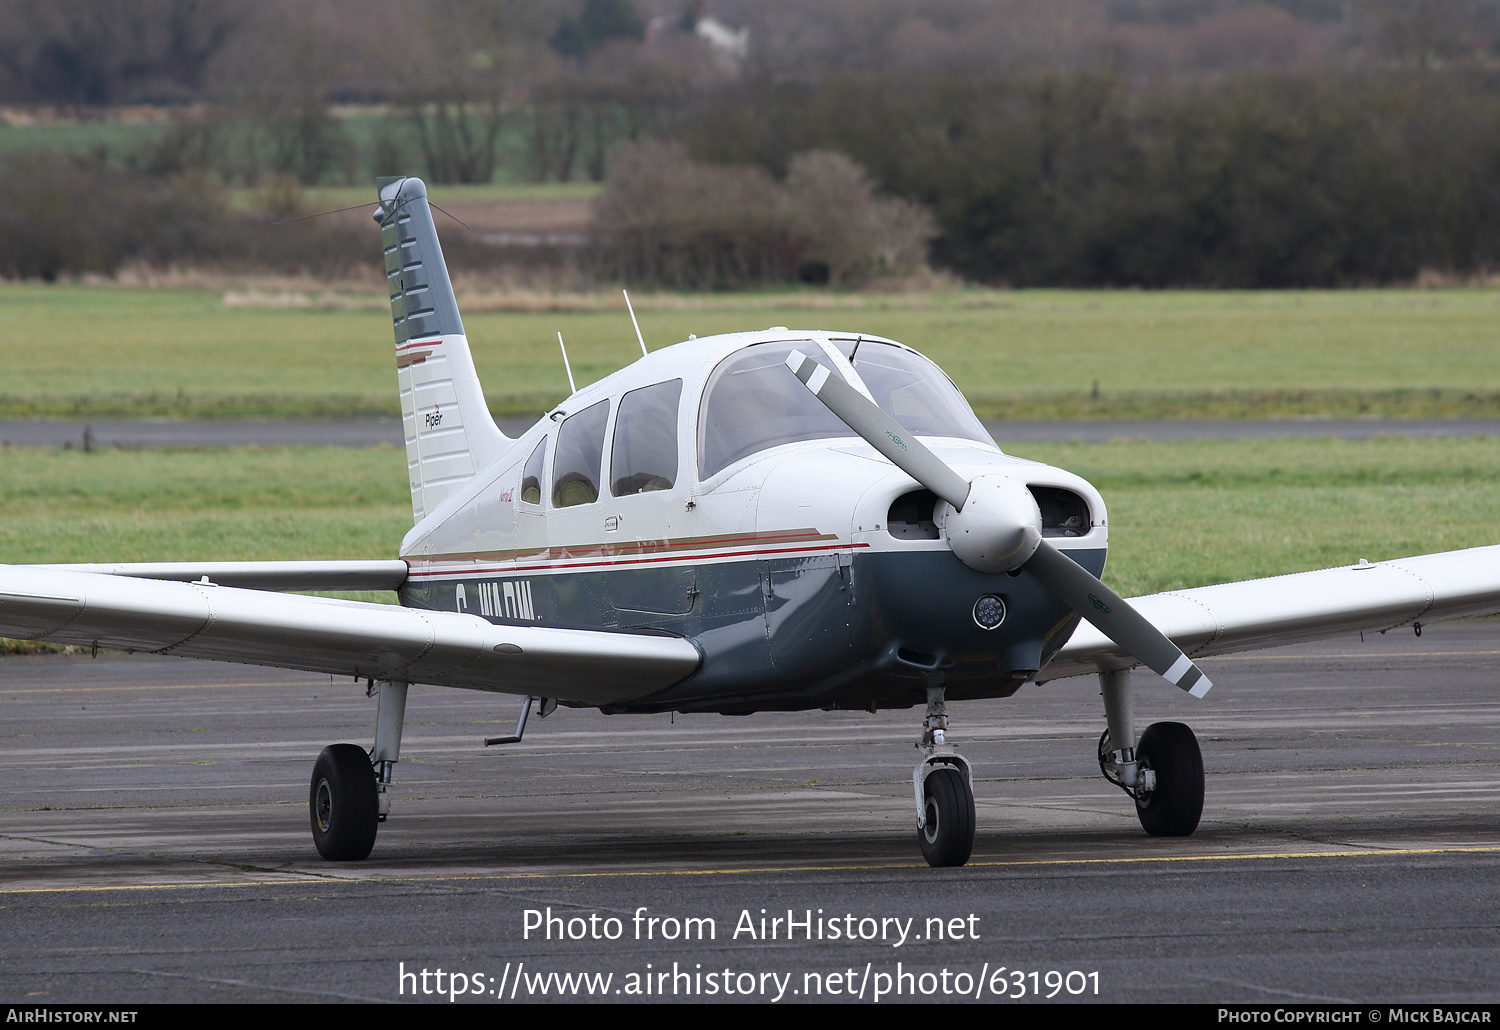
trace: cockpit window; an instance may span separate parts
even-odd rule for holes
[[[710,377],[699,412],[699,475],[704,481],[741,458],[778,445],[800,441],[853,435],[852,431],[800,383],[784,362],[794,348],[827,367],[830,363],[815,343],[806,341],[754,345],[730,355],[717,366]]]
[[[620,400],[612,446],[611,465],[612,494],[618,496],[670,489],[675,483],[678,465],[678,410],[682,387],[680,378],[627,392]]]
[[[553,466],[552,502],[554,507],[560,508],[592,503],[598,499],[603,445],[610,403],[606,400],[590,406],[570,416],[561,423]]]
[[[955,385],[930,361],[913,352],[892,344],[869,340],[833,339],[831,343],[847,358],[853,355],[852,365],[878,405],[914,435],[955,437],[989,444],[993,442]]]

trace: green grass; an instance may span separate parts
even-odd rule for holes
[[[412,520],[404,452],[390,448],[246,448],[207,450],[118,451],[30,450],[0,449],[0,561],[12,563],[178,560],[244,560],[393,557]]]
[[[1426,439],[1393,437],[1364,440],[1316,439],[1171,443],[1123,441],[1106,444],[1017,445],[1010,451],[1078,472],[1100,489],[1109,510],[1110,556],[1106,579],[1125,596],[1355,563],[1361,556],[1373,560],[1500,543],[1500,438]]]
[[[1251,293],[1222,292],[964,291],[942,294],[840,294],[809,290],[749,294],[636,296],[644,333],[653,349],[688,336],[784,325],[886,335],[909,343],[939,362],[986,418],[1253,417],[1305,415],[1417,417],[1500,416],[1500,292],[1462,289]],[[217,291],[0,284],[7,377],[0,389],[0,417],[214,417],[396,414],[397,408],[389,322],[378,291],[302,307],[228,306]],[[594,298],[557,298],[558,311],[496,311],[472,304],[464,320],[491,406],[499,415],[547,410],[567,392],[555,334],[563,331],[580,384],[595,380],[629,363],[637,349],[628,318],[607,293]]]
[[[377,166],[377,160],[392,160],[409,174],[423,174],[424,164],[415,127],[406,116],[366,111],[335,111],[347,150],[324,170],[322,190],[353,197],[345,203],[361,203],[372,194],[375,177],[392,169]],[[0,123],[0,155],[42,149],[92,156],[103,154],[116,165],[130,165],[132,156],[146,152],[174,128],[172,115],[193,117],[185,110],[168,111],[169,118],[146,120],[89,120],[16,125]],[[438,203],[446,196],[459,203],[463,200],[515,199],[503,189],[507,185],[520,189],[523,199],[532,170],[529,138],[522,119],[511,119],[501,132],[496,158],[494,193],[489,185],[452,187],[439,187]],[[271,151],[266,139],[259,139],[260,161],[247,159],[249,125],[216,123],[218,128],[231,134],[224,148],[233,156],[227,173],[233,182],[242,182],[247,174],[266,173]],[[592,196],[598,186],[560,184],[560,192],[537,198]],[[382,144],[395,146],[398,154],[381,158]],[[584,175],[583,161],[575,162],[574,175]],[[254,192],[235,190],[241,196]]]
[[[563,200],[590,200],[601,192],[602,184],[585,181],[564,183],[555,182],[537,183],[499,182],[484,184],[428,184],[428,197],[437,205],[484,204]],[[368,203],[373,212],[375,205],[375,186],[372,178],[369,183],[345,186],[323,186],[309,187],[303,190],[303,206],[309,213],[329,211]],[[252,209],[264,204],[265,190],[256,188],[237,187],[229,192],[231,206],[241,209]]]
[[[1107,581],[1126,596],[1207,584],[1500,542],[1500,439],[1379,438],[1359,441],[1313,440],[1025,445],[1014,452],[1076,471],[1099,487],[1109,508],[1111,544]],[[0,451],[0,560],[7,563],[171,560],[393,557],[412,520],[402,452],[392,449],[245,449],[168,451]]]
[[[563,200],[590,200],[601,192],[602,184],[588,181],[564,183],[556,182],[534,183],[500,182],[481,184],[428,184],[428,197],[438,205]],[[308,207],[317,210],[329,207],[369,203],[374,210],[374,181],[368,184],[340,187],[321,186],[307,189],[306,194]]]
[[[117,160],[161,137],[171,127],[167,121],[138,122],[80,121],[81,122],[25,125],[0,125],[0,155],[31,150],[46,149],[83,154],[97,154],[101,150]]]

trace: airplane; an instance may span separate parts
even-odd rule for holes
[[[1205,795],[1201,749],[1188,725],[1164,721],[1135,732],[1131,672],[1141,666],[1200,699],[1211,687],[1196,658],[1500,611],[1500,545],[1124,599],[1103,584],[1109,521],[1101,494],[1079,475],[1002,452],[949,378],[913,348],[876,335],[777,328],[690,339],[656,350],[573,394],[515,439],[503,435],[486,408],[422,181],[398,176],[376,182],[414,519],[395,560],[0,566],[0,635],[353,676],[377,702],[373,747],[333,743],[316,758],[309,786],[309,822],[318,853],[332,862],[366,859],[388,814],[410,682],[521,696],[515,733],[485,743],[519,742],[536,699],[543,717],[560,705],[624,713],[925,709],[912,783],[918,846],[931,866],[963,866],[976,835],[972,769],[950,739],[949,702],[1010,696],[1025,685],[1085,674],[1099,677],[1105,726],[1096,754],[1104,777],[1133,799],[1142,828],[1152,836],[1189,836],[1199,824]],[[395,590],[399,606],[311,596],[296,591]]]

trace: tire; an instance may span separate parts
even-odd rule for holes
[[[975,809],[972,789],[961,772],[951,767],[941,767],[929,774],[925,781],[925,826],[918,828],[918,841],[925,859],[932,867],[954,867],[964,865],[970,857],[975,834]]]
[[[369,757],[363,749],[354,744],[334,744],[324,749],[316,761],[311,779],[309,801],[312,834],[319,854],[328,861],[359,861],[367,857],[372,850],[378,826],[378,804],[376,779]]]
[[[1166,722],[1151,724],[1141,737],[1137,750],[1138,760],[1157,775],[1154,790],[1136,800],[1137,813],[1143,827],[1150,836],[1179,837],[1192,835],[1200,820],[1204,799],[1204,770],[1200,748],[1191,729],[1183,723]]]

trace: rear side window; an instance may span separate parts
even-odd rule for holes
[[[557,448],[553,466],[552,502],[554,507],[561,508],[591,503],[598,499],[603,445],[610,403],[606,400],[590,406],[564,420],[559,430]]]
[[[618,496],[669,489],[675,484],[678,464],[677,423],[682,381],[678,379],[627,392],[620,401],[612,445],[611,466],[612,494]]]
[[[543,438],[534,449],[526,463],[521,484],[520,500],[524,503],[541,505],[541,484],[547,439]]]

